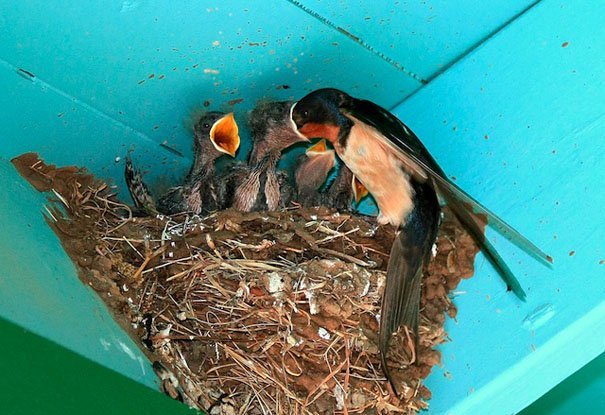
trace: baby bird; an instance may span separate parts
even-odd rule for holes
[[[310,207],[323,206],[332,207],[340,211],[347,211],[352,210],[352,201],[357,206],[363,197],[368,196],[368,191],[345,164],[338,165],[334,149],[327,148],[326,140],[322,139],[307,149],[305,153],[301,158],[295,172],[295,180],[297,192],[297,200],[301,205]],[[333,168],[337,169],[335,176],[329,184],[326,183]]]
[[[265,210],[272,211],[287,205],[294,195],[293,188],[289,185],[287,173],[276,170],[283,150],[299,142],[308,140],[295,132],[292,128],[290,118],[291,102],[261,102],[251,111],[249,124],[253,143],[253,147],[247,165],[233,166],[231,171],[224,179],[226,206],[244,212]]]
[[[197,214],[209,212],[218,209],[223,204],[220,200],[212,179],[215,174],[215,163],[218,158],[226,154],[234,156],[240,144],[238,128],[232,113],[208,112],[202,115],[194,127],[194,161],[182,184],[171,188],[155,202],[143,180],[140,172],[133,167],[130,157],[126,158],[125,177],[127,185],[135,205],[139,209],[151,214],[174,214],[184,212],[191,212]]]
[[[336,166],[336,158],[334,150],[328,149],[324,138],[308,148],[305,152],[299,159],[298,164],[295,170],[295,180],[297,195],[297,201],[304,206],[317,206],[322,204],[320,189],[326,182],[332,169]]]
[[[370,194],[368,190],[359,179],[351,173],[352,177],[352,181],[351,186],[353,192],[355,205],[358,205],[361,201],[363,199]]]

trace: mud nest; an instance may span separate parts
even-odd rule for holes
[[[464,278],[471,277],[477,247],[445,209],[432,260],[424,272],[418,350],[404,329],[393,338],[389,362],[400,396],[393,395],[380,367],[377,340],[380,302],[394,229],[377,225],[372,218],[341,213],[325,208],[246,213],[227,210],[204,217],[182,215],[170,217],[134,217],[128,206],[117,199],[110,186],[78,168],[47,165],[30,152],[12,162],[37,190],[49,192],[50,200],[45,216],[78,267],[83,281],[93,287],[153,362],[166,394],[211,414],[358,414],[413,413],[427,407],[431,392],[421,383],[441,357],[434,347],[448,339],[443,327],[446,313],[455,318],[456,310],[447,294]]]

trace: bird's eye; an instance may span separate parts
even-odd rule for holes
[[[210,128],[210,124],[208,123],[204,123],[203,127],[207,129]]]
[[[307,111],[306,109],[304,112],[303,110],[303,115],[306,117],[308,117],[309,113],[308,109]]]

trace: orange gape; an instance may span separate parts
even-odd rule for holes
[[[352,187],[354,194],[355,198],[355,202],[358,203],[366,196],[369,194],[369,193],[367,189],[356,176],[353,175],[352,182]]]
[[[234,156],[240,144],[240,139],[238,133],[238,127],[235,121],[233,113],[230,113],[215,123],[210,133],[210,139],[219,147],[220,151],[223,151],[232,156]]]
[[[413,195],[409,180],[409,167],[396,152],[391,149],[386,140],[377,130],[362,123],[349,116],[354,122],[347,140],[346,148],[342,147],[337,140],[331,141],[340,157],[353,173],[363,184],[376,200],[380,213],[377,219],[379,223],[384,224],[388,223],[398,226],[402,223],[413,208],[412,199]]]

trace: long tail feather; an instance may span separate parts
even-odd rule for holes
[[[439,176],[436,180],[439,188],[448,200],[448,204],[451,204],[453,200],[464,201],[472,206],[472,211],[476,211],[476,213],[483,214],[488,217],[488,223],[518,246],[535,258],[540,260],[549,265],[553,263],[553,258],[544,252],[532,242],[486,207],[481,204],[471,196],[455,184]],[[457,203],[460,205],[468,212],[468,208],[464,207],[461,203]]]
[[[397,234],[392,247],[388,263],[386,281],[381,310],[379,341],[379,347],[383,369],[395,392],[396,388],[387,365],[387,355],[392,334],[404,325],[413,331],[417,346],[419,310],[423,262],[429,258],[429,253],[435,240],[438,226],[440,209],[435,191],[429,182],[423,183],[414,183],[414,207],[403,226]]]
[[[525,301],[526,294],[519,282],[511,270],[492,244],[484,235],[481,224],[478,221],[469,211],[470,207],[468,207],[458,199],[450,196],[447,192],[443,192],[447,203],[457,217],[462,223],[464,227],[468,230],[473,238],[484,252],[495,267],[506,284],[508,289],[512,291],[519,299]]]
[[[351,98],[346,96],[344,108],[357,118],[379,130],[387,139],[385,143],[414,163],[429,176],[434,179],[439,189],[448,193],[455,198],[463,202],[473,205],[473,211],[486,215],[489,223],[510,240],[535,258],[540,260],[548,265],[553,263],[553,258],[544,252],[532,242],[486,207],[481,204],[450,180],[447,177],[415,134],[396,117],[388,111],[370,101]]]
[[[142,175],[139,170],[134,167],[130,156],[127,156],[125,160],[125,180],[130,194],[133,200],[135,207],[140,210],[153,215],[157,214],[155,202],[143,180]]]
[[[454,200],[467,203],[472,206],[472,211],[487,216],[489,225],[494,227],[502,234],[530,255],[548,265],[553,264],[553,258],[542,250],[536,245],[493,212],[471,196],[458,186],[447,178],[441,169],[437,165],[435,169],[411,153],[405,155],[424,170],[435,180],[436,185],[439,189],[447,198],[449,204]],[[436,164],[433,160],[432,164]]]
[[[386,279],[385,289],[382,302],[379,337],[379,346],[383,370],[392,387],[396,392],[396,387],[391,376],[387,362],[387,355],[392,334],[402,325],[409,327],[416,334],[419,309],[419,294],[422,275],[421,271],[422,265],[422,254],[418,246],[410,246],[407,234],[404,228],[397,235],[391,250]]]

